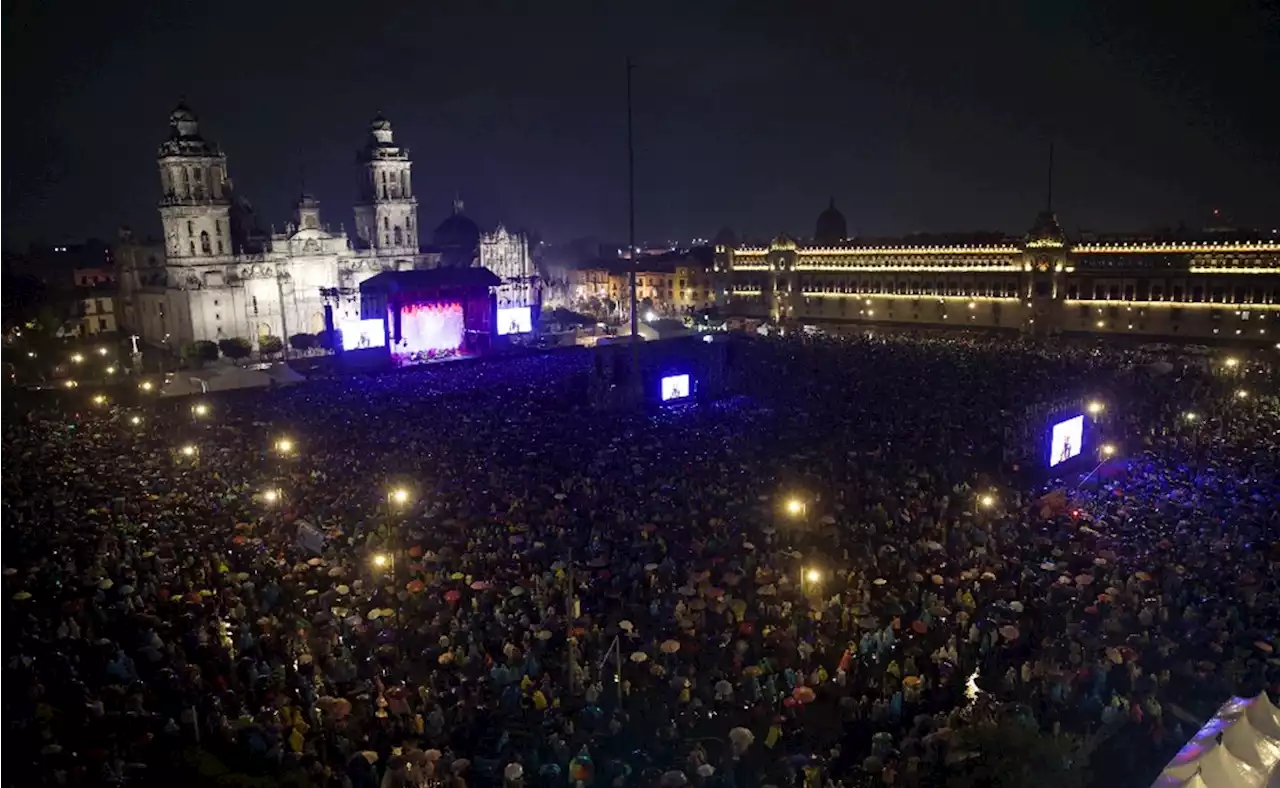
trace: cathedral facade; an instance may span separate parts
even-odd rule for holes
[[[243,338],[258,346],[263,338],[319,333],[325,329],[325,307],[332,307],[334,324],[360,317],[359,282],[384,271],[491,264],[504,283],[498,298],[536,298],[537,290],[525,238],[499,227],[493,234],[450,234],[450,228],[473,223],[461,214],[461,200],[432,238],[446,243],[421,244],[409,149],[396,144],[390,122],[379,114],[370,125],[366,144],[359,153],[360,183],[354,207],[354,235],[322,223],[319,202],[305,193],[296,202],[284,232],[262,232],[255,224],[251,206],[234,190],[223,151],[201,134],[196,115],[181,104],[170,116],[170,136],[159,148],[161,244],[139,243],[123,230],[118,250],[122,326],[149,345],[175,353],[193,341]]]

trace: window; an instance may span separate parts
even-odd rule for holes
[[[97,310],[101,313],[105,313],[111,311],[107,301],[103,299],[97,299]]]
[[[191,256],[194,256],[196,252],[195,249],[195,244],[192,240],[189,244],[189,252]]]
[[[1174,286],[1172,290],[1173,296],[1172,300],[1179,302],[1184,301],[1184,291],[1182,286],[1178,285],[1179,286]]]
[[[207,254],[211,254],[211,245],[209,236],[207,231],[202,231],[200,235],[201,249],[202,253]]]
[[[198,181],[202,178],[202,169],[199,167],[193,167],[193,178]]]
[[[389,218],[389,217],[384,216],[384,230],[389,229],[390,229]]]
[[[413,228],[413,220],[411,215],[406,217],[406,231],[412,232]]]
[[[214,307],[219,306],[219,300],[215,299],[213,302]]]
[[[107,331],[108,327],[107,320],[104,318],[98,318],[98,325],[99,331]]]
[[[186,224],[188,236],[190,237],[194,236],[193,221],[188,220]]]
[[[403,245],[403,233],[401,227],[397,226],[394,229],[394,233],[395,245],[399,246]]]
[[[220,220],[215,220],[215,234],[220,237],[222,236],[222,226]]]
[[[215,313],[215,319],[216,321],[220,321],[221,318],[220,313]]]
[[[259,313],[258,300],[256,296],[252,296],[252,309],[255,316]]]
[[[1130,284],[1124,286],[1124,300],[1129,301],[1134,300],[1135,286]]]
[[[218,254],[223,254],[224,248],[222,240],[218,240],[216,243],[216,246]]]
[[[390,236],[389,234],[384,234],[384,246],[389,246],[391,245]]]

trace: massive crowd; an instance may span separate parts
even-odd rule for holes
[[[966,730],[998,721],[1108,752],[1106,785],[1153,774],[1226,696],[1277,690],[1280,556],[1280,411],[1265,382],[1172,355],[975,337],[774,339],[749,342],[735,357],[738,394],[720,401],[627,414],[591,408],[565,384],[591,372],[585,351],[325,380],[281,389],[121,406],[77,400],[70,409],[32,411],[6,424],[3,449],[5,767],[25,784],[156,784],[232,772],[318,786],[527,785],[710,786],[938,785],[965,754]],[[1105,404],[1100,429],[1119,451],[1086,479],[1037,480],[1012,472],[1003,450],[1029,406],[1075,392]]]

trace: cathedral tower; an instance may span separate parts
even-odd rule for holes
[[[159,148],[158,159],[162,188],[159,208],[164,230],[167,258],[172,262],[184,263],[232,253],[229,215],[231,204],[225,156],[217,145],[206,140],[200,134],[196,114],[181,102],[170,115],[170,136]]]
[[[418,254],[417,202],[411,184],[411,163],[408,150],[395,144],[390,122],[379,113],[371,123],[369,140],[359,155],[361,170],[359,200],[355,206],[356,242],[361,248],[371,248],[386,254]]]

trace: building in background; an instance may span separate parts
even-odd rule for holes
[[[833,242],[844,220],[831,216],[832,204],[817,223],[829,240],[807,242],[780,236],[767,245],[716,246],[714,273],[717,291],[728,314],[781,322],[879,324],[996,328],[1035,333],[1094,333],[1186,339],[1233,338],[1275,342],[1280,326],[1280,242],[1254,233],[1215,231],[1192,236],[1172,233],[1165,237],[1070,240],[1052,213],[1043,211],[1025,237],[974,236],[884,240],[856,239]]]
[[[500,224],[493,232],[480,234],[478,241],[477,265],[494,273],[502,282],[496,290],[497,308],[532,307],[536,315],[540,300],[540,279],[533,263],[527,238],[521,233],[510,233]]]
[[[462,204],[436,229],[431,246],[421,244],[409,149],[396,144],[391,123],[379,114],[369,125],[366,143],[359,153],[360,183],[353,208],[355,235],[323,223],[320,202],[304,192],[298,199],[283,232],[262,232],[249,202],[234,191],[224,152],[202,135],[196,115],[182,104],[170,114],[170,137],[159,147],[157,159],[161,185],[160,213],[164,237],[158,242],[136,240],[131,232],[123,231],[117,247],[122,326],[149,345],[175,352],[191,342],[239,337],[258,343],[267,336],[279,337],[287,344],[289,335],[324,331],[326,306],[332,309],[334,322],[360,317],[358,283],[383,271],[433,268],[442,265],[475,266],[489,261],[510,273],[504,279],[505,297],[520,300],[536,298],[536,276],[530,272],[529,253],[525,236],[498,229],[481,244],[481,232],[462,213]]]
[[[661,316],[681,317],[695,310],[714,306],[716,294],[714,286],[710,248],[703,248],[660,255],[638,256],[636,262],[637,300],[643,308]],[[629,315],[631,261],[614,259],[597,262],[570,270],[568,291],[570,295],[569,309],[602,317],[622,318]]]

